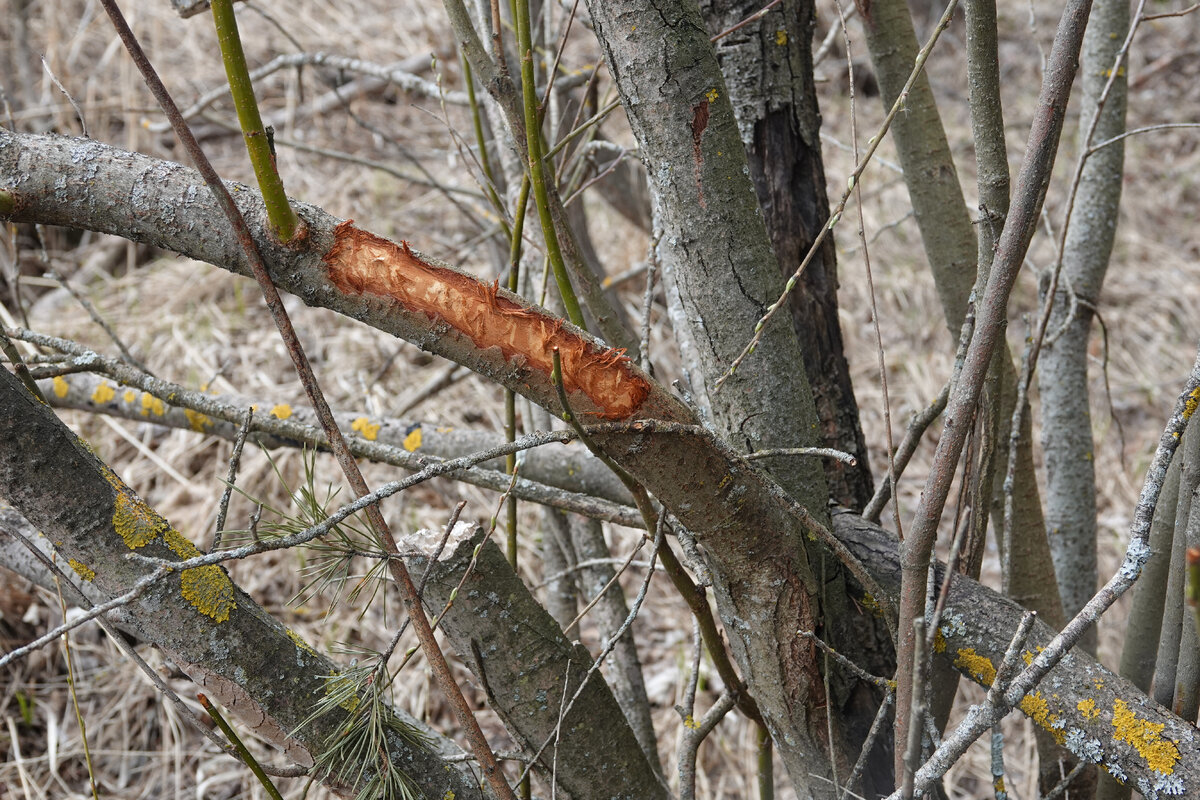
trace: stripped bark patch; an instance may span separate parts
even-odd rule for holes
[[[500,293],[497,285],[489,285],[454,270],[430,264],[417,256],[405,242],[399,245],[358,228],[348,220],[335,228],[335,243],[323,258],[331,283],[347,294],[367,294],[390,298],[408,310],[447,324],[468,337],[480,349],[499,348],[507,361],[517,357],[549,379],[553,348],[560,350],[565,390],[584,394],[599,411],[592,414],[603,419],[625,419],[636,411],[650,392],[649,382],[634,369],[622,350],[600,347],[564,325],[563,321],[538,309],[526,307]]]

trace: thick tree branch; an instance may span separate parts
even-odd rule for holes
[[[200,686],[260,736],[280,747],[291,760],[310,767],[345,721],[340,710],[309,719],[313,708],[328,691],[326,677],[338,673],[334,664],[289,636],[286,629],[233,584],[223,570],[216,565],[188,570],[155,584],[135,603],[126,606],[126,617],[139,637],[163,647]],[[137,496],[10,373],[0,369],[0,441],[0,498],[11,504],[51,540],[76,570],[108,598],[122,595],[155,568],[126,557],[132,551],[176,561],[200,554],[198,549]],[[439,797],[450,791],[461,797],[483,798],[476,781],[427,749],[415,747],[397,735],[390,743],[393,762],[430,795]]]

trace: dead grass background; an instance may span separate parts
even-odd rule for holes
[[[1187,130],[1154,133],[1129,140],[1122,219],[1101,309],[1109,331],[1107,354],[1095,336],[1093,395],[1103,571],[1116,565],[1148,457],[1200,334],[1197,322],[1196,136]],[[73,278],[138,356],[160,375],[191,386],[207,385],[274,403],[304,402],[293,373],[252,282],[164,253],[145,262],[136,249],[98,237],[46,232],[48,266]],[[91,137],[163,157],[179,157],[172,137],[153,129],[162,120],[94,0],[0,0],[0,54],[11,123],[22,130],[82,132],[74,111],[37,62],[39,55],[81,105]],[[264,796],[245,769],[207,746],[94,627],[72,635],[80,707],[102,797],[255,798]],[[930,402],[949,374],[952,356],[905,191],[888,144],[863,180],[866,221],[897,436],[909,414]],[[415,176],[392,136],[483,218],[472,167],[448,131],[473,141],[465,111],[391,89],[350,100],[354,112],[378,128],[368,131],[339,109],[315,117],[302,113],[308,103],[344,77],[331,70],[278,71],[257,86],[265,111],[282,113],[277,135],[374,159]],[[457,90],[463,82],[439,3],[360,1],[349,7],[316,0],[298,0],[283,7],[242,7],[238,14],[253,67],[280,53],[326,51],[388,64],[416,54],[433,54],[425,77]],[[279,146],[279,164],[290,194],[491,278],[491,261],[474,224],[439,191],[378,170]],[[60,645],[36,653],[0,675],[0,798],[88,797],[80,730],[68,695],[63,649]],[[182,432],[74,413],[63,415],[138,492],[202,545],[208,544],[231,444]],[[413,346],[289,298],[288,306],[333,405],[389,414],[436,364]],[[303,584],[296,553],[274,553],[231,569],[248,593],[314,644],[335,651],[348,645],[380,647],[396,624],[395,610],[344,602],[328,616],[321,602],[290,603]],[[1194,119],[1200,106],[1195,45],[1198,15],[1147,23],[1132,49],[1129,127]],[[220,83],[219,55],[207,16],[180,21],[161,0],[125,9],[143,44],[182,106]],[[673,709],[686,678],[691,632],[683,606],[658,585],[636,626],[665,763],[672,769],[680,721]],[[841,319],[875,471],[883,467],[883,414],[861,251],[849,213],[837,232],[841,273]],[[1011,163],[1016,169],[1057,8],[1024,4],[1001,9],[1003,83]],[[24,301],[32,327],[112,352],[109,340],[44,272],[38,246],[23,232],[19,238]],[[974,165],[967,115],[961,20],[955,21],[928,65],[971,207]],[[702,748],[698,794],[709,799],[753,797],[753,731],[731,715]],[[467,500],[466,517],[485,521],[496,511],[496,496],[443,480],[411,491],[389,504],[388,516],[400,529],[441,525],[456,501]],[[828,183],[837,191],[851,168],[845,53],[836,48],[819,67]],[[501,429],[501,390],[470,377],[410,413],[430,423]],[[5,650],[60,619],[57,599],[7,577],[0,579],[0,632]],[[597,202],[589,204],[592,236],[611,275],[645,259],[646,238]],[[302,477],[301,454],[247,452],[238,483],[247,493],[280,504],[284,499],[276,469],[294,487]],[[397,687],[396,703],[453,735],[451,718],[418,657]],[[1018,798],[1036,798],[1035,756],[1028,723],[1012,717],[1008,722],[1008,789]],[[1051,239],[1039,234],[1012,304],[1010,343],[1019,354],[1035,302],[1035,271],[1050,263]],[[980,744],[948,776],[953,797],[978,797],[991,792],[987,752]],[[237,136],[208,137],[203,144],[225,178],[253,181]],[[1125,612],[1121,603],[1102,623],[1101,656],[1111,667],[1118,660]],[[901,485],[901,515],[913,511],[933,444],[928,442]],[[668,380],[676,359],[660,305],[655,308],[654,358]],[[858,96],[854,106],[861,137],[872,134],[882,115],[878,98]],[[596,60],[596,46],[579,27],[564,65],[578,69]],[[156,651],[141,649],[190,704],[194,691]],[[1074,106],[1057,171],[1066,175],[1074,163]],[[1061,176],[1046,203],[1052,227],[1060,223]],[[252,505],[238,498],[231,509],[231,527],[245,527]],[[837,16],[832,3],[820,2],[819,38]],[[332,463],[319,458],[319,483],[340,484]],[[523,532],[538,537],[537,512],[523,505]],[[852,56],[865,65],[865,45],[851,22]],[[287,797],[305,797],[304,781],[280,781]],[[637,315],[641,289],[634,280],[623,297]],[[209,111],[219,121],[233,119],[229,104],[220,100]],[[612,530],[613,551],[625,552],[634,538]],[[605,124],[609,137],[627,137],[619,118]],[[389,470],[368,466],[369,483],[386,481]],[[534,555],[523,562],[532,582],[541,570]],[[1098,366],[1107,355],[1110,404]],[[502,738],[500,723],[484,711],[484,724]],[[983,695],[967,686],[959,704]],[[781,774],[778,797],[793,796]],[[315,786],[306,797],[328,796]]]

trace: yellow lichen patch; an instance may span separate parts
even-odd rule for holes
[[[1200,405],[1200,386],[1190,392],[1185,402],[1184,417],[1185,420],[1189,419],[1194,413],[1198,405]]]
[[[1050,712],[1049,704],[1039,691],[1025,695],[1020,704],[1020,708],[1028,717],[1045,730],[1052,734],[1058,744],[1062,745],[1065,741],[1065,734],[1061,727],[1055,726],[1059,718]]]
[[[105,381],[101,381],[94,390],[91,398],[93,402],[99,405],[105,404],[111,401],[115,396],[115,389]]]
[[[787,44],[788,40],[787,30],[781,28],[776,31],[775,36],[775,42],[777,46],[783,46]]]
[[[165,542],[169,549],[181,558],[186,559],[194,558],[202,555],[201,551],[188,539],[177,530],[173,528],[170,528],[163,534]]]
[[[946,639],[942,632],[940,626],[935,632],[934,642],[933,646],[936,653],[944,653],[946,649],[947,645]]]
[[[233,598],[234,592],[232,582],[218,565],[208,565],[196,568],[184,570],[181,576],[181,591],[183,598],[201,613],[219,622],[227,621],[234,606]]]
[[[404,448],[410,452],[416,451],[422,444],[422,429],[418,426],[406,435],[403,444]]]
[[[280,420],[285,420],[291,416],[293,412],[289,404],[278,404],[273,407],[271,411],[271,415]]]
[[[130,549],[137,549],[146,545],[168,529],[167,523],[148,506],[127,490],[119,490],[114,501],[114,510],[112,520],[113,527]]]
[[[715,102],[719,96],[719,91],[715,88],[711,88],[706,92],[705,96],[709,103]]]
[[[1078,702],[1077,707],[1085,719],[1094,719],[1099,715],[1099,711],[1096,707],[1095,700],[1088,698]]]
[[[160,417],[164,415],[165,411],[163,402],[158,398],[144,391],[141,398],[141,414],[143,417],[148,416],[152,413],[156,416]]]
[[[965,670],[972,676],[984,685],[989,687],[993,682],[996,675],[995,668],[988,657],[977,654],[973,648],[958,649],[954,663],[955,667]]]
[[[69,389],[69,385],[65,379],[61,376],[55,376],[52,381],[54,394],[59,398],[65,397],[68,393]]]
[[[134,390],[130,389],[126,389],[122,395],[122,400],[127,404],[131,405],[136,401],[137,394]]]
[[[286,634],[291,641],[299,648],[313,655],[317,655],[316,651],[298,634],[290,628],[285,628]]]
[[[1114,740],[1123,741],[1134,747],[1152,770],[1165,775],[1171,774],[1175,763],[1179,758],[1179,752],[1175,743],[1161,735],[1165,723],[1154,723],[1138,718],[1135,712],[1130,709],[1124,701],[1117,698],[1114,702],[1113,716]]]
[[[343,675],[330,675],[325,678],[324,688],[326,695],[343,697],[338,704],[346,710],[352,712],[356,710],[360,703],[360,698],[354,690],[354,685],[350,678]]]
[[[861,600],[861,604],[866,611],[875,616],[882,616],[882,610],[877,600],[870,594],[864,594]]]
[[[380,424],[372,424],[367,417],[358,417],[352,423],[352,430],[358,432],[365,438],[371,441],[375,441],[381,426]]]
[[[688,714],[683,721],[684,726],[690,730],[696,730],[700,728],[700,723],[694,719],[694,717],[690,714]]]
[[[69,565],[84,581],[90,582],[94,580],[95,576],[95,571],[78,560],[72,558],[67,560]]]
[[[203,433],[207,428],[212,427],[213,423],[211,419],[205,414],[189,409],[184,409],[184,413],[192,430],[199,433]]]

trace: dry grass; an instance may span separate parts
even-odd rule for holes
[[[1116,564],[1146,461],[1197,339],[1197,241],[1184,208],[1194,207],[1198,156],[1190,130],[1134,138],[1128,147],[1124,211],[1104,298],[1112,402],[1108,406],[1098,369],[1093,387],[1103,570]],[[165,256],[129,268],[117,245],[117,268],[77,272],[88,256],[114,245],[91,235],[78,242],[52,231],[47,238],[52,267],[75,278],[136,354],[163,376],[274,402],[302,402],[302,394],[252,283],[202,264]],[[97,630],[86,628],[71,636],[80,704],[101,795],[111,797],[262,797],[245,770],[207,746]],[[1,51],[16,64],[4,86],[20,129],[81,132],[71,107],[35,65],[38,52],[84,109],[90,136],[171,159],[179,152],[170,138],[142,125],[160,119],[96,4],[80,0],[28,5],[26,36],[0,28]],[[897,435],[908,415],[932,399],[949,374],[952,356],[913,220],[903,218],[907,196],[897,175],[882,165],[863,178],[866,220]],[[471,140],[469,121],[460,108],[443,112],[435,98],[411,98],[395,91],[350,101],[354,111],[378,128],[369,132],[339,110],[313,117],[299,113],[337,74],[310,70],[277,72],[258,86],[265,108],[288,116],[278,135],[363,156],[415,175],[392,136],[441,181],[476,192],[467,163],[447,129]],[[489,276],[491,255],[475,241],[480,227],[439,191],[374,170],[280,146],[279,162],[291,194]],[[0,798],[87,796],[80,732],[66,686],[65,652],[60,644],[18,663],[0,681]],[[361,2],[350,12],[332,4],[299,0],[279,16],[287,35],[249,9],[239,14],[253,62],[297,49],[352,55],[385,64],[428,51],[437,55],[435,72],[449,89],[461,87],[457,61],[438,4]],[[139,493],[202,544],[208,542],[231,445],[181,432],[69,413],[65,417]],[[289,307],[334,407],[364,407],[388,414],[431,366],[431,357],[368,328],[289,300]],[[249,594],[318,646],[382,646],[396,623],[394,609],[344,603],[327,616],[321,602],[289,603],[303,585],[298,554],[277,552],[231,570]],[[1161,60],[1191,47],[1192,18],[1151,24],[1133,51],[1129,125],[1185,120],[1200,104],[1187,63]],[[637,629],[665,762],[673,765],[680,721],[673,709],[685,680],[691,636],[682,605],[657,584]],[[141,4],[131,18],[149,53],[182,104],[217,84],[220,67],[211,26],[204,17],[182,22],[157,2]],[[841,318],[874,466],[882,467],[883,418],[862,254],[847,223],[837,232],[842,272]],[[1002,20],[1005,100],[1013,169],[1020,158],[1042,48],[1048,49],[1055,21],[1038,10],[1033,33],[1024,7]],[[699,794],[707,798],[749,798],[754,785],[751,728],[730,716],[703,749]],[[930,64],[970,205],[974,167],[966,117],[961,27],[953,27]],[[463,485],[440,481],[401,495],[386,511],[399,529],[441,524],[453,504],[466,499],[469,517],[485,520],[494,513],[496,497]],[[500,390],[468,378],[411,413],[430,422],[500,429]],[[111,343],[61,290],[51,290],[27,279],[33,327],[111,352]],[[53,624],[60,615],[55,598],[13,585],[0,594],[0,635],[16,641]],[[294,486],[304,473],[298,452],[252,453],[243,460],[239,485],[249,494],[282,504],[279,473]],[[589,206],[596,245],[613,274],[644,258],[646,239],[598,204]],[[395,702],[444,730],[454,729],[419,657],[397,689]],[[840,56],[820,66],[824,130],[834,141],[849,142],[849,112]],[[1009,720],[1009,788],[1020,798],[1037,796],[1028,722]],[[947,785],[954,797],[979,797],[991,786],[986,751],[978,745],[952,772]],[[226,178],[251,179],[236,136],[206,139],[206,149]],[[1019,353],[1036,293],[1028,273],[1015,294],[1009,340]],[[902,515],[915,507],[931,450],[927,444],[900,489]],[[1119,653],[1124,613],[1119,606],[1102,627],[1101,656],[1111,666]],[[840,190],[851,163],[847,151],[829,143],[825,153],[829,185]],[[666,325],[657,324],[654,343],[661,374],[670,378],[675,360]],[[876,98],[858,98],[859,136],[870,135],[882,115]],[[141,651],[186,699],[194,690],[153,649]],[[576,67],[596,58],[594,45],[581,36],[567,63]],[[231,509],[231,526],[245,527],[252,505],[238,498]],[[1051,257],[1048,238],[1038,236],[1030,260],[1042,268]],[[319,482],[339,484],[333,464],[318,459]],[[1061,182],[1050,192],[1050,219],[1058,224]],[[21,0],[0,0],[2,18],[15,19]],[[614,530],[613,551],[626,552],[634,538]],[[538,514],[526,507],[523,528],[537,536]],[[26,274],[43,271],[25,240]],[[303,781],[282,782],[286,797],[303,796]],[[485,219],[480,201],[460,195],[478,221]],[[1073,165],[1073,145],[1065,145],[1059,174]],[[866,56],[862,37],[852,28],[856,61]],[[371,465],[367,482],[382,483],[388,471]],[[487,729],[504,736],[494,716],[483,714]],[[640,291],[631,286],[625,300],[636,311]],[[540,568],[532,557],[524,568],[534,581]],[[228,104],[217,103],[213,115],[229,119]],[[780,797],[791,797],[785,776],[779,776]],[[972,686],[962,698],[976,701],[982,694]]]

